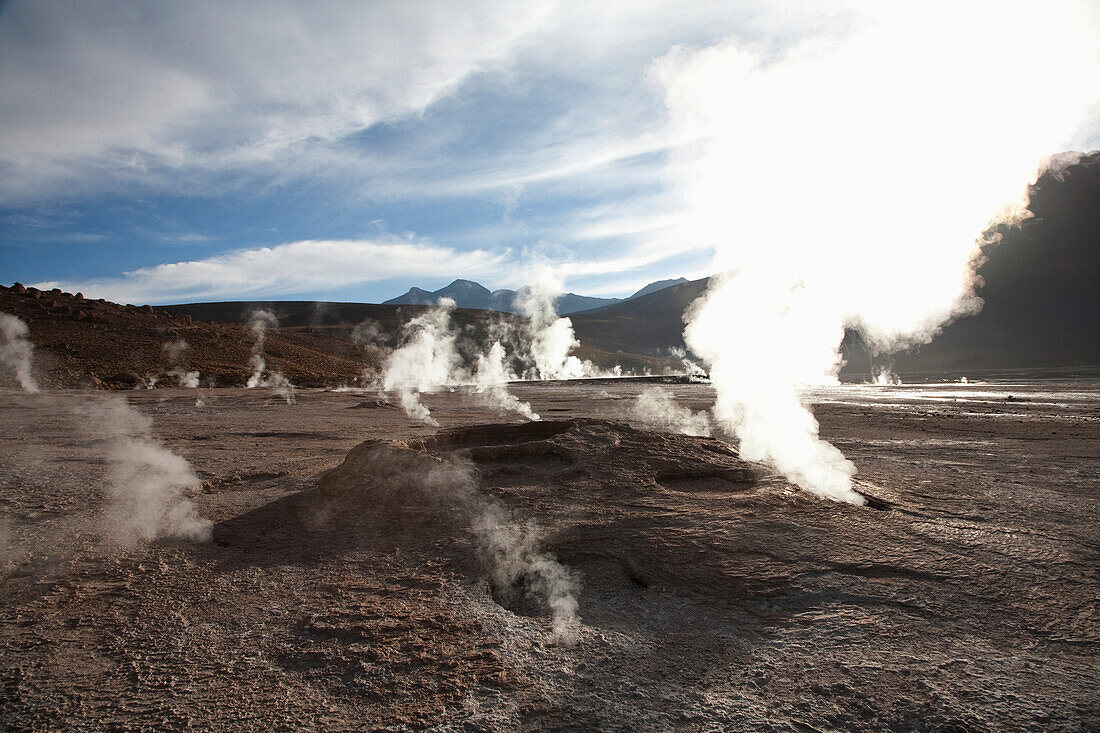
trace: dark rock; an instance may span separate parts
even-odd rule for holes
[[[141,377],[133,373],[128,373],[122,372],[105,377],[102,381],[111,387],[131,389],[137,386],[142,382]]]

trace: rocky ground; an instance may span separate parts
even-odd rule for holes
[[[814,395],[823,433],[857,464],[868,507],[832,503],[796,490],[760,466],[744,464],[722,440],[653,432],[636,422],[630,405],[644,385],[626,382],[513,386],[545,420],[524,425],[483,408],[459,391],[425,398],[442,429],[417,424],[376,394],[302,389],[295,405],[260,390],[0,393],[0,723],[10,729],[655,730],[1095,730],[1099,725],[1100,393],[1094,385],[973,386],[835,389]],[[189,461],[196,473],[195,509],[213,523],[210,542],[165,539],[127,544],[109,532],[105,506],[119,439],[157,443]],[[706,385],[665,385],[682,405],[702,410],[714,399]],[[116,430],[121,399],[153,422],[149,435]]]

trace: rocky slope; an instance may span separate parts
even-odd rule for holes
[[[281,325],[267,332],[263,351],[269,370],[279,371],[297,386],[335,386],[361,383],[379,372],[390,349],[399,344],[404,324],[426,310],[428,306],[394,306],[348,303],[281,302],[230,302],[161,307],[122,305],[55,290],[43,291],[18,285],[0,288],[0,312],[13,314],[29,324],[29,339],[36,347],[33,360],[35,378],[45,387],[85,387],[126,389],[174,383],[171,370],[197,371],[202,386],[242,386],[249,377],[254,337],[247,328],[248,314],[260,309],[272,310]],[[465,359],[471,363],[492,344],[491,333],[503,326],[521,328],[522,318],[491,311],[456,309],[451,318]],[[664,374],[678,365],[653,356],[620,353],[582,344],[574,353],[606,370],[620,365],[626,372]],[[11,374],[1,370],[0,384],[11,383]]]

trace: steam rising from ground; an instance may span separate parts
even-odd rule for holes
[[[454,300],[441,298],[439,306],[410,321],[405,328],[405,342],[391,353],[384,368],[382,389],[397,391],[402,407],[409,416],[434,426],[438,426],[430,411],[420,400],[421,393],[437,393],[443,386],[453,381],[453,376],[459,369],[459,360],[455,345],[456,335],[450,330],[450,314],[455,306]]]
[[[646,389],[637,397],[632,406],[633,417],[649,427],[660,430],[694,436],[707,436],[711,435],[709,415],[705,412],[693,412],[689,409],[676,404],[674,396],[667,390],[654,386]]]
[[[931,340],[945,321],[980,309],[972,273],[984,232],[991,222],[1018,221],[1024,214],[1026,186],[1036,178],[1042,156],[1069,146],[1096,94],[1096,11],[1081,3],[934,3],[854,5],[818,36],[780,50],[746,46],[733,37],[703,50],[678,49],[655,64],[655,77],[663,84],[674,136],[681,147],[672,169],[686,202],[689,239],[715,246],[717,268],[723,272],[687,316],[686,344],[705,361],[717,391],[716,418],[739,436],[743,458],[769,461],[804,489],[835,499],[863,503],[852,487],[853,465],[818,435],[818,427],[804,400],[807,386],[835,381],[841,362],[839,347],[846,327],[858,328],[871,349],[884,354]]]
[[[688,356],[685,350],[674,347],[669,349],[670,355],[674,358],[679,359],[684,369],[682,374],[688,377],[693,381],[704,381],[708,379],[706,371],[695,361]]]
[[[544,599],[549,609],[553,626],[553,639],[560,643],[569,644],[575,641],[578,620],[577,583],[569,570],[550,555],[540,551],[538,529],[532,524],[520,524],[502,505],[482,499],[471,526],[478,538],[481,551],[491,570],[494,585],[503,595],[519,593],[533,594],[538,598]]]
[[[27,324],[17,317],[6,313],[0,313],[0,333],[3,337],[3,341],[0,345],[0,360],[14,372],[16,378],[23,390],[29,393],[35,393],[40,390],[32,374],[31,365],[33,350],[33,345],[27,338],[29,331]]]
[[[453,457],[443,460],[407,449],[394,447],[384,443],[365,443],[352,450],[343,464],[321,480],[321,491],[338,495],[348,492],[359,493],[372,504],[372,512],[403,511],[414,508],[418,517],[434,514],[441,523],[456,520],[473,531],[479,554],[490,573],[495,593],[507,602],[526,600],[545,603],[551,617],[554,641],[567,644],[574,641],[578,624],[577,581],[570,572],[549,554],[540,550],[540,534],[535,524],[521,522],[505,507],[479,491],[476,472],[471,463]]]
[[[183,363],[183,356],[189,348],[188,343],[182,339],[164,344],[163,351],[167,360],[172,367],[167,373],[175,378],[178,388],[197,388],[200,383],[200,372],[188,370]]]
[[[556,316],[554,302],[561,292],[561,283],[547,267],[534,272],[535,284],[517,291],[515,306],[528,320],[520,327],[503,321],[490,328],[489,344],[477,344],[451,327],[451,315],[456,303],[448,298],[440,299],[439,306],[413,319],[405,326],[403,343],[388,355],[383,368],[382,389],[396,391],[407,414],[430,425],[438,425],[419,397],[423,394],[435,393],[449,385],[469,385],[482,403],[507,411],[516,412],[531,420],[539,420],[529,405],[508,392],[507,382],[519,379],[512,363],[518,363],[525,379],[538,380],[568,379],[600,375],[599,370],[590,361],[584,361],[569,353],[578,345],[570,319]],[[352,333],[356,341],[379,337],[379,330],[371,323],[364,323]],[[611,374],[621,376],[621,368],[617,367]]]
[[[267,329],[278,327],[278,321],[274,313],[268,310],[257,310],[250,315],[248,327],[252,334],[254,339],[250,364],[253,371],[246,384],[246,388],[269,387],[289,404],[294,404],[294,388],[290,381],[278,370],[272,372],[268,371],[264,354],[264,346]]]
[[[531,377],[540,380],[570,379],[583,377],[592,372],[591,365],[587,365],[568,352],[580,344],[575,337],[571,320],[565,317],[558,317],[553,303],[562,290],[562,284],[547,267],[536,270],[533,285],[516,294],[515,308],[530,321],[530,351],[534,364]]]
[[[522,402],[508,391],[507,383],[517,378],[505,364],[505,350],[500,341],[495,341],[486,354],[478,356],[474,379],[476,392],[484,403],[502,410],[518,412],[529,420],[540,420],[539,415],[535,414],[527,402]]]
[[[107,502],[103,515],[105,529],[111,540],[124,547],[160,538],[179,539],[203,542],[211,538],[210,522],[198,516],[196,509],[186,495],[188,490],[199,485],[200,481],[187,461],[160,445],[152,435],[150,420],[128,404],[124,399],[116,398],[98,402],[87,409],[88,416],[96,422],[97,437],[105,437],[108,443],[109,484],[107,488]]]
[[[529,405],[507,392],[507,382],[517,378],[507,363],[507,356],[500,340],[495,340],[486,353],[477,355],[473,375],[464,367],[457,346],[458,334],[451,328],[451,313],[456,305],[452,299],[441,298],[438,307],[430,310],[406,324],[404,342],[389,355],[383,370],[382,389],[396,391],[402,406],[408,415],[434,426],[438,425],[420,398],[421,394],[436,393],[449,384],[470,384],[482,403],[504,410],[514,411],[532,420],[539,419]]]
[[[278,320],[272,312],[267,310],[257,310],[251,314],[248,323],[248,327],[252,334],[254,340],[250,362],[250,367],[254,370],[246,384],[246,388],[254,388],[260,385],[266,367],[266,363],[263,352],[267,328],[278,327]]]

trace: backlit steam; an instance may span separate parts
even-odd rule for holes
[[[685,340],[706,363],[717,392],[716,417],[739,437],[743,458],[768,461],[805,489],[833,499],[863,503],[852,487],[853,465],[822,439],[803,395],[807,386],[835,381],[841,361],[839,347],[846,327],[857,328],[874,351],[886,353],[931,340],[945,321],[980,309],[972,275],[983,233],[992,222],[1014,221],[1025,215],[1026,185],[1036,179],[1042,157],[1077,143],[1097,91],[1097,10],[1084,3],[927,3],[851,5],[826,32],[781,49],[749,46],[731,38],[703,50],[677,49],[654,65],[655,75],[664,88],[677,153],[671,169],[685,200],[689,240],[715,246],[718,276],[689,314]]]
[[[515,308],[530,321],[530,352],[535,365],[527,378],[543,380],[572,379],[585,376],[592,368],[568,352],[579,344],[575,337],[571,320],[565,317],[558,317],[555,310],[554,301],[562,291],[561,281],[556,278],[549,268],[540,268],[535,272],[534,284],[516,293]]]
[[[0,345],[0,360],[14,372],[16,378],[23,390],[29,393],[37,393],[39,388],[32,374],[31,361],[34,346],[27,338],[29,331],[27,324],[17,317],[6,313],[0,313],[0,333],[3,337],[3,341]]]
[[[420,400],[420,394],[438,392],[443,386],[453,381],[459,366],[459,357],[455,347],[455,335],[450,328],[450,314],[456,303],[449,298],[440,298],[439,306],[410,321],[405,328],[405,342],[389,355],[384,367],[382,388],[387,391],[397,391],[402,407],[409,416],[436,427],[439,423],[430,415],[430,411]]]
[[[186,460],[163,447],[152,435],[150,420],[128,404],[125,399],[117,398],[93,404],[86,412],[95,419],[97,435],[109,441],[107,459],[111,470],[103,519],[108,536],[122,547],[160,538],[183,539],[199,542],[208,541],[211,537],[210,522],[198,516],[196,508],[185,494],[188,490],[199,485],[200,481]]]
[[[517,378],[505,364],[505,350],[500,341],[495,341],[486,354],[477,356],[477,363],[474,378],[475,391],[483,403],[502,410],[517,412],[530,420],[540,420],[539,415],[534,413],[529,403],[521,401],[507,390],[507,383]]]
[[[667,390],[654,386],[643,391],[632,404],[633,417],[648,427],[663,431],[695,436],[710,436],[710,421],[707,412],[694,412],[676,403],[673,395]]]

